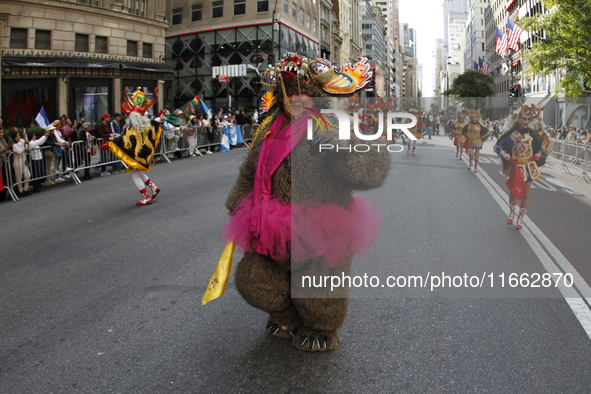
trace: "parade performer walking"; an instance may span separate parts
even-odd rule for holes
[[[130,99],[127,87],[124,92],[125,99],[121,106],[122,111],[128,115],[122,135],[108,142],[108,148],[122,161],[126,164],[134,182],[143,198],[135,205],[144,205],[151,204],[153,199],[157,196],[160,190],[144,172],[149,171],[154,161],[154,154],[160,142],[162,131],[162,125],[156,121],[152,121],[144,114],[157,100],[158,89],[154,89],[154,97],[152,101],[147,100],[143,91],[139,86]],[[147,188],[152,192],[148,194]]]
[[[406,138],[407,146],[407,154],[411,154],[411,144],[412,146],[412,155],[415,155],[416,145],[416,141],[422,138],[423,121],[421,121],[420,112],[415,109],[410,109],[406,111],[416,116],[417,123],[413,128],[408,129],[416,138],[416,140],[411,140],[410,138]]]
[[[470,121],[462,130],[463,135],[467,138],[465,145],[467,144],[470,162],[468,170],[474,170],[474,174],[478,172],[479,153],[482,148],[484,139],[490,135],[490,131],[482,124],[480,122],[481,118],[480,109],[476,110],[468,110]]]
[[[466,141],[466,137],[463,133],[463,129],[466,125],[467,110],[462,110],[458,115],[457,119],[452,125],[450,137],[453,137],[453,142],[456,149],[456,156],[460,161],[462,158],[464,149],[464,145]]]
[[[518,111],[507,118],[504,131],[500,136],[494,148],[501,159],[501,167],[503,175],[509,178],[506,184],[510,192],[509,198],[510,208],[507,224],[512,225],[515,219],[517,203],[520,199],[521,204],[516,223],[516,229],[521,230],[523,226],[523,219],[528,209],[532,182],[540,178],[541,174],[539,168],[545,164],[545,159],[550,150],[550,141],[544,131],[545,127],[540,118],[541,108],[534,106],[522,105]]]
[[[375,149],[358,154],[351,150],[353,144],[363,141],[353,134],[347,139],[339,139],[340,127],[320,111],[332,102],[329,97],[350,94],[364,87],[371,79],[370,66],[365,58],[337,69],[326,59],[309,60],[292,53],[285,56],[276,66],[265,71],[261,77],[262,85],[271,89],[265,101],[269,106],[269,115],[258,128],[237,180],[225,203],[232,216],[223,233],[228,244],[203,298],[203,304],[222,294],[230,271],[234,243],[245,253],[235,272],[235,284],[238,291],[249,304],[269,313],[266,328],[271,335],[290,339],[293,346],[301,350],[317,352],[335,349],[339,343],[338,329],[344,321],[348,303],[346,286],[338,286],[333,289],[318,288],[312,289],[298,279],[315,273],[340,276],[349,272],[353,256],[368,248],[378,235],[382,219],[376,206],[366,198],[353,194],[352,189],[363,190],[379,187],[388,175],[390,157],[386,150]]]

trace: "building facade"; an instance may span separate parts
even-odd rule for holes
[[[324,31],[326,23],[320,21],[319,16],[326,12],[324,1],[286,0],[233,0],[207,1],[191,4],[183,0],[172,0],[168,11],[171,25],[166,35],[166,52],[165,59],[173,64],[174,76],[170,88],[174,107],[181,107],[197,94],[211,108],[226,108],[251,110],[258,108],[262,94],[259,76],[269,65],[277,62],[282,54],[293,52],[313,58],[320,56],[320,30]],[[326,48],[328,40],[324,40],[323,52],[330,54],[332,48]]]
[[[96,122],[103,113],[118,112],[125,88],[134,89],[139,86],[145,89],[147,96],[151,97],[156,87],[163,88],[165,80],[172,76],[172,69],[166,66],[164,59],[164,35],[168,24],[165,20],[166,0],[117,0],[39,1],[22,0],[18,1],[0,1],[1,55],[2,67],[1,90],[1,108],[5,126],[29,127],[42,106],[50,120],[65,114],[74,121],[84,117],[87,121]],[[155,110],[164,104],[161,96]]]

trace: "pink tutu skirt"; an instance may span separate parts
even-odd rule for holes
[[[222,237],[227,241],[233,241],[242,252],[256,252],[270,256],[279,261],[291,255],[293,262],[301,262],[312,259],[322,259],[328,266],[333,267],[340,263],[345,263],[347,258],[361,253],[367,250],[379,236],[380,228],[384,221],[379,211],[373,202],[363,196],[353,195],[353,202],[346,208],[333,203],[323,204],[311,202],[287,203],[281,202],[274,197],[252,208],[252,194],[248,194],[241,201],[223,230]],[[261,221],[258,234],[251,230],[251,224],[257,216]]]

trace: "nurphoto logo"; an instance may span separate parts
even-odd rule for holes
[[[353,128],[351,124],[350,116],[344,111],[333,109],[321,109],[320,114],[332,114],[338,119],[339,133],[339,140],[347,141],[351,139],[351,128],[357,138],[363,141],[375,141],[384,135],[384,118],[386,123],[385,127],[386,137],[387,141],[393,141],[394,130],[400,130],[411,140],[418,140],[409,129],[417,125],[417,119],[414,114],[402,112],[388,112],[385,117],[380,111],[377,117],[377,128],[373,134],[369,131],[363,132],[360,127],[359,122],[360,117],[358,112],[353,112]],[[328,143],[322,143],[318,145],[319,152],[333,150],[339,151],[344,150],[351,152],[367,152],[373,148],[379,150],[384,148],[393,153],[403,151],[404,147],[399,144],[387,144],[383,143],[363,144],[355,144],[344,147]],[[309,119],[307,125],[307,140],[313,140],[313,120]],[[405,122],[410,119],[409,123]]]

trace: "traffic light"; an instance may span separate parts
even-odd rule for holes
[[[512,86],[508,89],[509,93],[509,97],[519,97],[520,93],[521,85],[516,85]]]
[[[273,67],[273,62],[274,56],[271,54],[270,53],[267,57],[267,61],[268,67],[269,68]]]

